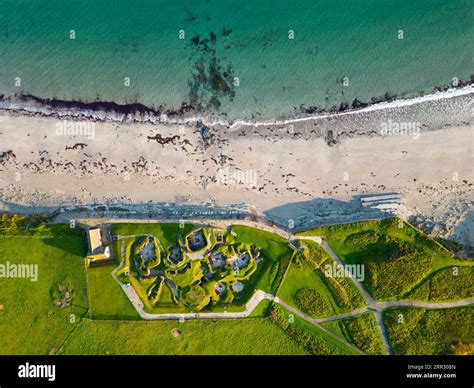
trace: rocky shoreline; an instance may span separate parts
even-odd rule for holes
[[[175,109],[167,108],[163,105],[156,107],[150,107],[138,102],[122,104],[111,101],[78,101],[53,98],[43,98],[33,95],[20,93],[10,96],[0,95],[0,111],[15,115],[19,114],[24,115],[51,117],[65,119],[92,120],[100,122],[135,123],[146,123],[172,125],[174,124],[191,125],[201,122],[207,126],[220,126],[228,128],[275,126],[280,125],[297,125],[303,122],[317,120],[331,120],[343,115],[351,115],[381,109],[385,110],[401,106],[426,102],[433,100],[461,97],[474,92],[474,73],[469,79],[461,81],[454,87],[450,85],[435,87],[433,92],[429,94],[421,94],[408,97],[392,95],[387,92],[384,96],[374,97],[369,101],[362,101],[356,98],[351,102],[341,102],[339,106],[333,106],[329,108],[302,105],[294,110],[298,111],[294,117],[286,120],[267,120],[259,121],[255,119],[227,121],[214,112],[207,112],[189,102],[183,101],[180,107]]]

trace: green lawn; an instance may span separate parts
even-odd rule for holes
[[[264,299],[257,305],[253,311],[250,316],[253,317],[267,317],[269,313],[270,309],[273,304],[273,302],[267,299]]]
[[[397,308],[385,310],[383,314],[384,320],[391,345],[394,354],[419,355],[460,354],[467,349],[469,354],[474,354],[474,306],[447,309],[433,310],[418,308]]]
[[[249,318],[241,320],[187,321],[183,323],[176,321],[155,321],[151,322],[119,321],[93,321],[86,318],[80,326],[69,339],[63,350],[62,354],[80,354],[93,355],[116,354],[189,355],[302,355],[309,354],[304,347],[289,337],[277,326],[268,319],[262,318]],[[172,334],[173,328],[178,328],[182,334],[176,339]]]
[[[84,266],[85,238],[81,229],[72,229],[62,224],[36,232],[32,230],[28,231],[29,237],[16,235],[0,235],[0,257],[2,263],[27,264],[38,264],[38,280],[34,282],[24,278],[0,279],[0,349],[0,354],[46,354],[57,351],[68,336],[77,325],[82,315],[86,314],[88,305],[86,290],[86,282]],[[72,306],[62,308],[53,304],[60,284],[72,292]],[[39,237],[43,235],[52,237]]]
[[[0,344],[0,354],[46,354],[53,350],[66,354],[190,354],[307,354],[306,349],[290,338],[267,318],[251,318],[242,320],[167,322],[152,322],[136,321],[137,314],[110,273],[116,264],[88,268],[86,273],[83,260],[86,252],[85,237],[81,228],[72,229],[64,225],[43,226],[38,230],[15,230],[15,236],[0,237],[0,257],[12,263],[24,263],[39,264],[39,275],[37,283],[26,279],[0,279]],[[65,284],[73,293],[73,306],[64,308],[54,306],[53,300],[59,284]],[[270,302],[264,301],[258,307],[254,315],[266,315]],[[177,326],[181,330],[181,338],[174,338],[170,331]],[[89,297],[91,301],[90,315],[94,320],[87,318]],[[71,314],[75,315],[75,323],[70,323]],[[86,291],[86,278],[88,286],[89,296]]]
[[[108,265],[87,268],[88,291],[89,295],[91,308],[89,317],[96,319],[140,319],[139,315],[117,282],[113,278],[111,274],[117,263],[112,263]]]
[[[460,266],[472,266],[474,262],[465,260],[458,260],[445,248],[411,226],[397,219],[388,219],[333,226],[315,229],[301,233],[303,235],[318,235],[323,236],[339,257],[347,264],[363,264],[365,268],[365,276],[364,285],[377,300],[396,300],[409,292],[422,282],[430,274],[442,268],[455,265]]]
[[[1,217],[0,222],[0,263],[38,264],[38,281],[0,278],[0,354],[45,354],[57,352],[63,354],[285,354],[355,354],[355,351],[320,328],[292,315],[282,307],[266,300],[260,303],[250,318],[233,320],[173,321],[142,321],[111,274],[118,262],[85,269],[86,240],[83,230],[65,225],[45,225],[38,219]],[[250,249],[251,244],[260,248],[262,260],[258,275],[249,289],[262,289],[272,293],[313,316],[336,314],[363,306],[363,298],[349,279],[326,278],[319,267],[331,259],[314,242],[304,241],[304,252],[297,252],[289,247],[286,240],[274,234],[243,226],[233,226],[236,236],[230,236],[238,248]],[[429,276],[418,281],[414,289],[405,294],[407,298],[434,301],[473,297],[473,269],[470,261],[459,262],[430,240],[411,231],[403,238],[394,233],[392,224],[363,224],[360,232],[345,226],[349,230],[342,238],[339,232],[328,239],[347,261],[363,259],[357,246],[367,253],[367,245],[381,244],[374,249],[385,253],[383,245],[396,243],[399,248],[411,237],[417,254],[432,255]],[[417,308],[389,309],[383,315],[393,349],[396,354],[469,354],[474,352],[474,307],[428,311]],[[356,317],[324,324],[331,331],[371,354],[384,353],[372,312]],[[122,235],[148,233],[162,236],[165,245],[171,245],[179,235],[188,233],[192,228],[181,230],[178,225],[148,224],[115,224],[115,233]],[[73,296],[68,307],[57,307],[65,291]],[[121,252],[122,243],[130,248],[133,239],[114,242],[114,251]],[[348,243],[356,254],[346,258]],[[199,290],[188,296],[198,303]],[[455,263],[460,268],[455,276],[452,267]],[[376,236],[362,232],[377,229]],[[175,338],[172,333],[177,327],[181,334]],[[401,313],[404,321],[399,323]]]
[[[299,309],[310,316],[317,317],[327,316],[336,314],[337,306],[329,289],[321,278],[318,270],[311,263],[304,259],[298,260],[296,255],[291,263],[279,289],[277,295],[282,300]]]

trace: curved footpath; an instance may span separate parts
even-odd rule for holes
[[[124,284],[117,279],[116,272],[124,265],[123,258],[121,264],[113,270],[112,275],[129,299],[142,319],[147,320],[179,320],[212,319],[236,319],[249,317],[260,302],[266,299],[278,304],[302,319],[316,326],[331,336],[359,353],[366,354],[357,347],[343,338],[321,325],[321,323],[350,318],[370,311],[374,312],[384,346],[388,355],[392,353],[382,316],[383,310],[394,307],[414,307],[434,309],[443,309],[474,305],[474,299],[445,302],[394,301],[390,302],[381,302],[374,299],[358,280],[346,273],[366,299],[368,304],[364,308],[333,316],[321,318],[312,318],[274,295],[267,293],[262,290],[257,290],[246,304],[244,310],[239,312],[191,313],[172,313],[154,314],[146,312],[143,303],[134,288],[129,284]],[[236,223],[257,227],[277,234],[288,239],[307,240],[313,241],[320,245],[340,266],[345,267],[343,262],[321,236],[295,236],[277,227],[258,224],[254,222],[245,221]],[[227,222],[214,221],[206,224],[222,228]],[[118,239],[123,239],[131,236],[117,236]]]

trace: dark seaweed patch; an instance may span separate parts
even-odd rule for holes
[[[192,38],[191,37],[191,42],[195,45],[199,45],[200,39],[198,34],[197,36],[196,36]]]
[[[224,100],[228,100],[232,101],[235,96],[233,68],[231,63],[223,64],[226,58],[217,56],[217,51],[215,47],[218,37],[212,30],[209,34],[210,39],[202,39],[198,36],[192,37],[191,42],[195,49],[190,59],[192,61],[191,78],[188,82],[189,90],[189,103],[199,111],[204,111],[208,110],[217,111],[221,106]]]
[[[228,36],[232,33],[232,29],[226,29],[225,26],[222,30],[222,36],[224,37]]]

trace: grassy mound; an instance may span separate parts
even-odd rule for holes
[[[396,300],[407,294],[431,274],[442,268],[454,265],[465,266],[472,266],[473,262],[457,260],[449,251],[439,244],[411,226],[397,219],[385,219],[387,220],[361,222],[320,228],[300,233],[304,235],[320,235],[324,237],[335,252],[347,264],[364,264],[365,272],[364,285],[375,298],[381,300]]]
[[[206,297],[206,293],[204,289],[202,287],[198,286],[194,286],[189,289],[190,290],[186,293],[185,298],[186,301],[190,306],[195,307],[199,306],[203,302]]]
[[[297,307],[302,311],[307,314],[314,316],[321,315],[330,312],[330,307],[324,298],[320,294],[317,290],[313,289],[304,288],[298,290],[295,295],[295,299]]]

